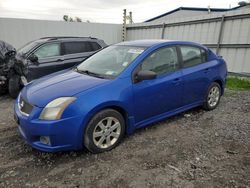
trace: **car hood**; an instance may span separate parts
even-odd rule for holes
[[[44,107],[50,102],[55,99],[59,97],[69,96],[73,96],[79,93],[87,90],[110,81],[110,80],[103,79],[90,76],[78,73],[72,70],[68,70],[66,71],[61,71],[57,73],[49,75],[37,80],[35,80],[27,85],[26,85],[22,91],[22,95],[27,101],[33,105],[40,107]]]

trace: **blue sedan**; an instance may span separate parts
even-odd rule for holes
[[[159,40],[139,40],[119,43],[108,47],[98,52],[73,69],[58,72],[34,81],[24,87],[15,103],[15,119],[18,124],[19,131],[26,142],[36,149],[48,152],[71,150],[77,150],[85,148],[94,153],[98,153],[110,150],[117,146],[125,134],[132,134],[134,130],[169,117],[195,107],[200,106],[207,110],[212,110],[216,108],[224,91],[227,69],[225,61],[216,55],[209,49],[199,44],[191,42]]]

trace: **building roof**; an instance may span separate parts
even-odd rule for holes
[[[234,10],[244,6],[247,6],[245,5],[241,6],[239,6],[227,9],[228,8],[205,8],[189,7],[180,7],[173,10],[160,15],[152,18],[148,20],[144,21],[147,22],[149,22],[160,18],[174,13],[181,10],[199,11],[204,11],[208,12],[206,11],[217,12],[224,12]]]

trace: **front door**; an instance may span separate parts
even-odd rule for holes
[[[179,68],[179,59],[177,55],[177,51],[176,47],[165,47],[156,50],[144,59],[140,65],[139,70],[149,70],[157,73],[157,78],[152,80],[145,80],[134,84],[133,86],[134,100],[135,120],[137,124],[143,121],[157,116],[168,112],[178,108],[182,105],[182,95],[183,89],[182,76],[182,72]]]
[[[64,61],[63,57],[61,54],[61,47],[60,43],[49,43],[43,45],[34,51],[33,54],[37,56],[38,58],[38,65],[36,65],[33,63],[29,62],[28,79],[30,81],[52,73],[57,71],[60,70],[60,67],[63,67]]]

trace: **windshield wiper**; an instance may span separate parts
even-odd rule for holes
[[[88,70],[79,70],[76,66],[76,71],[80,73],[86,74],[92,76],[104,79],[105,77],[106,79],[106,77],[102,75],[97,73],[91,72]]]

